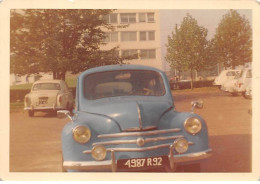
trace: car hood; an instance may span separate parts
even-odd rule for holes
[[[173,108],[171,103],[167,101],[146,101],[142,100],[134,101],[123,101],[119,101],[101,102],[92,103],[89,107],[80,110],[85,112],[94,114],[104,116],[113,120],[118,123],[122,131],[129,131],[148,130],[156,128],[159,121],[163,114],[169,110]]]

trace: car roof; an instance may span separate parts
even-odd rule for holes
[[[39,80],[35,82],[34,83],[34,84],[41,83],[59,83],[63,80],[51,79],[41,79],[43,80]]]

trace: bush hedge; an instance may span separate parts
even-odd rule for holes
[[[191,87],[191,82],[189,81],[181,82],[177,81],[179,82],[170,82],[170,86],[172,90],[179,89],[190,89]],[[193,83],[193,87],[196,88],[207,87],[211,87],[213,86],[212,82],[213,84],[213,80],[209,80],[211,81],[194,81]]]

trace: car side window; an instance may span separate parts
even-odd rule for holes
[[[235,76],[235,72],[234,71],[231,71],[227,72],[226,76]]]

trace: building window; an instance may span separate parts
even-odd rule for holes
[[[144,31],[141,31],[140,34],[140,41],[153,40],[155,40],[155,31],[146,31],[148,32]]]
[[[106,42],[118,42],[118,32],[109,32],[111,33],[106,33],[105,43]]]
[[[155,40],[155,31],[149,31],[148,34],[148,40]]]
[[[154,13],[147,13],[147,22],[155,22],[154,17]]]
[[[144,31],[140,32],[140,41],[145,41],[146,39],[146,32],[142,32]]]
[[[155,59],[156,58],[156,54],[155,49],[151,49],[147,50],[141,50],[140,53],[141,59]]]
[[[144,13],[139,13],[139,22],[146,22],[146,14]]]
[[[121,32],[121,41],[137,41],[137,34],[136,36],[137,32]]]
[[[113,14],[109,14],[104,16],[104,20],[108,23],[116,23],[114,24],[118,23],[117,18],[117,14],[115,13],[111,13]]]
[[[131,56],[135,58],[138,58],[138,54],[137,50],[132,49],[130,50],[122,50],[122,57],[131,57]]]
[[[136,23],[136,14],[134,13],[122,13],[121,15],[120,13],[120,17],[121,23]]]

